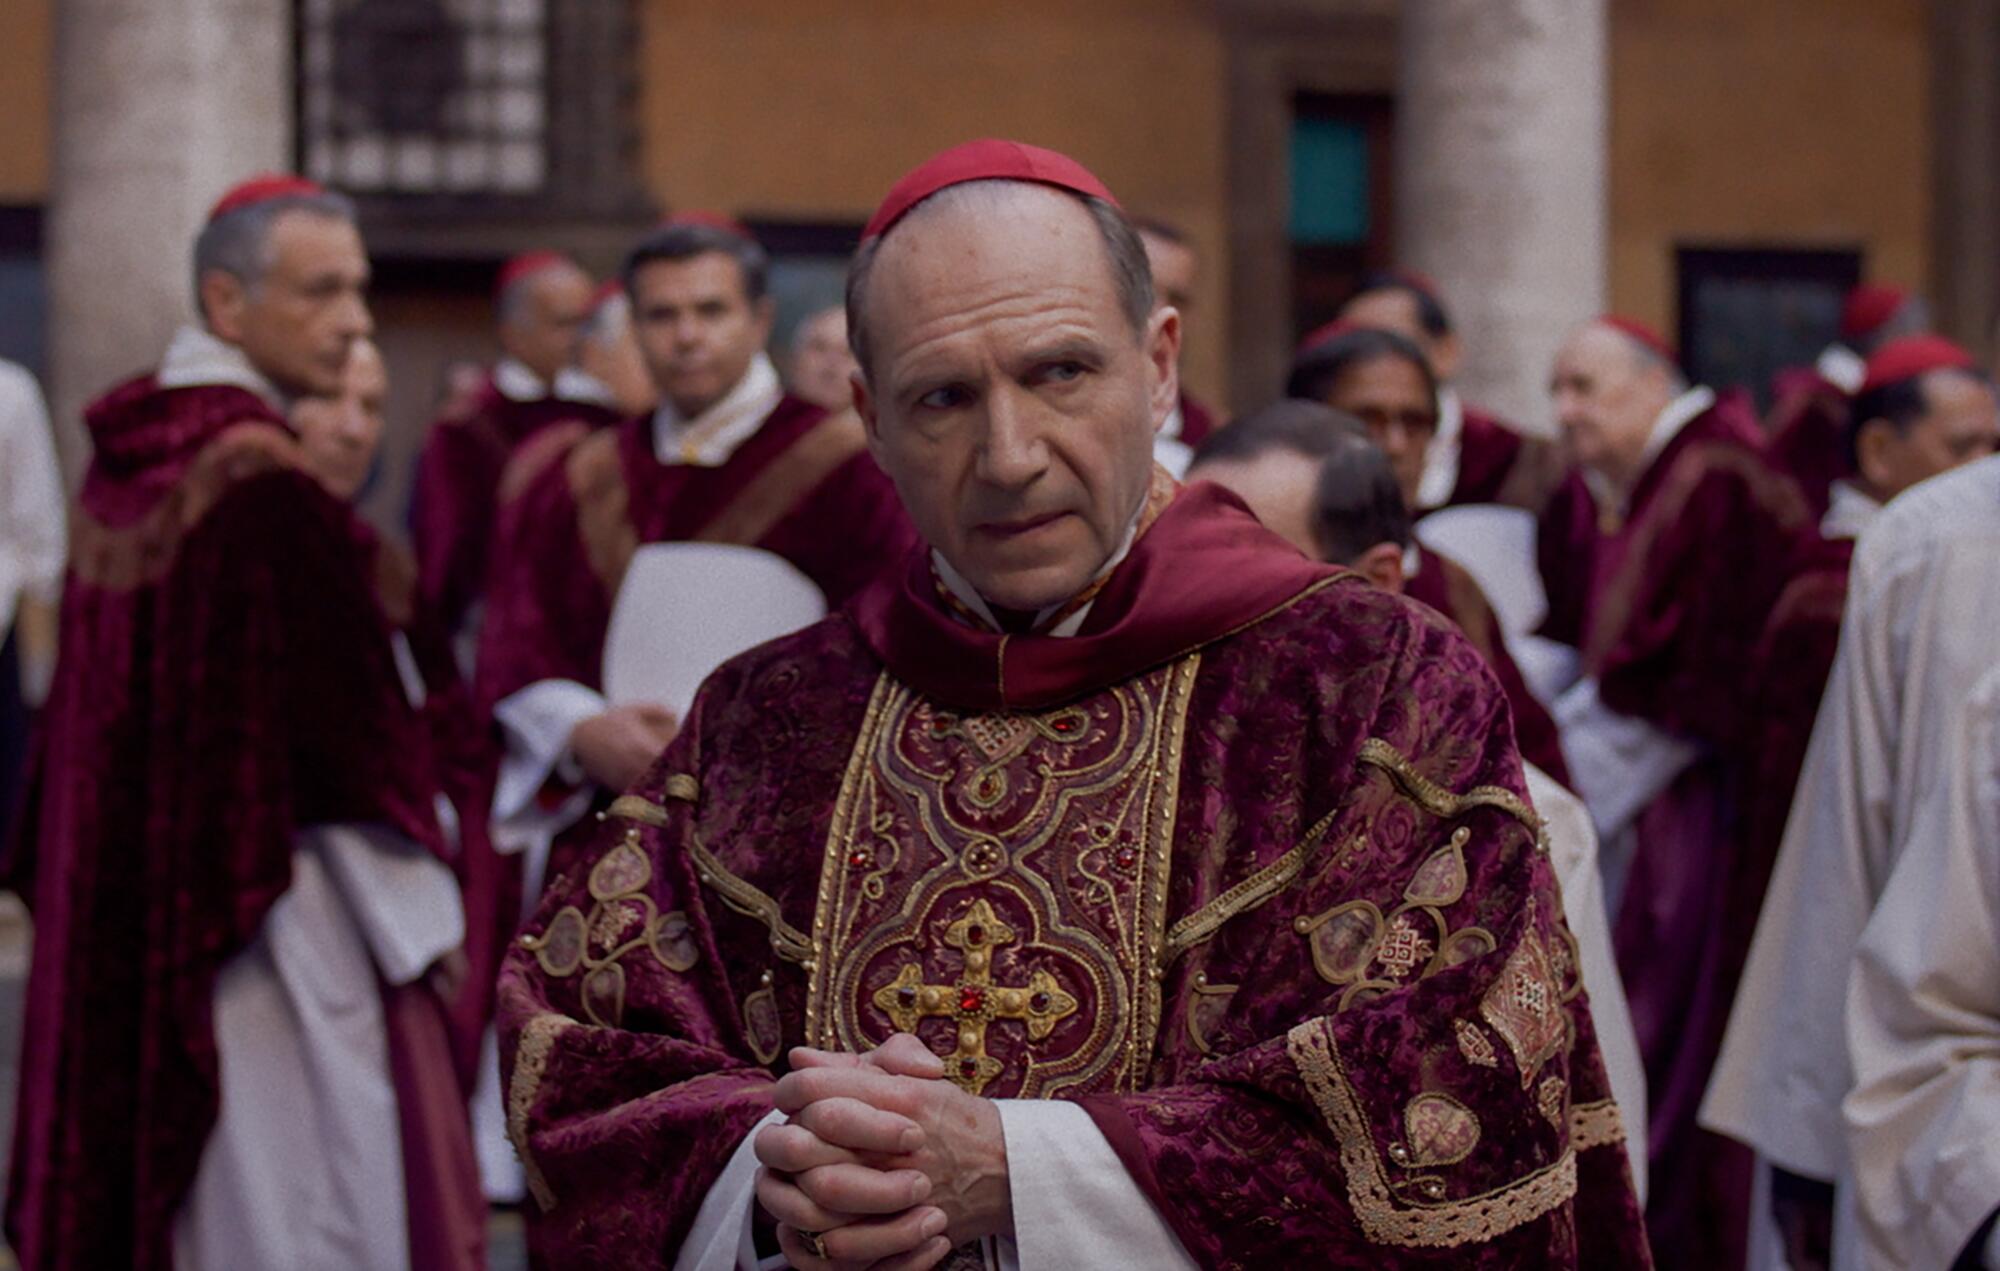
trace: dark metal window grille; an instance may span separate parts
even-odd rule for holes
[[[548,0],[301,0],[299,7],[299,120],[304,166],[309,175],[359,194],[532,194],[544,188],[549,178],[550,20]]]

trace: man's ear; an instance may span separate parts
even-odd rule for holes
[[[1182,332],[1180,316],[1172,307],[1162,306],[1155,309],[1148,323],[1145,340],[1145,352],[1154,374],[1152,400],[1153,430],[1156,434],[1165,424],[1179,400],[1178,372]]]
[[[1892,489],[1896,483],[1888,450],[1898,437],[1893,425],[1887,419],[1875,418],[1863,422],[1857,431],[1854,448],[1858,474],[1867,485],[1877,490]]]
[[[249,299],[248,290],[240,279],[225,270],[210,269],[200,276],[198,294],[202,311],[201,316],[208,329],[219,338],[231,344],[241,344],[245,327],[245,312]]]
[[[880,428],[878,410],[878,403],[871,393],[868,383],[861,371],[857,370],[850,374],[849,380],[853,401],[853,408],[864,424],[870,450],[880,463]]]
[[[1381,589],[1396,594],[1402,594],[1405,588],[1404,549],[1395,543],[1385,541],[1368,548],[1351,566]]]

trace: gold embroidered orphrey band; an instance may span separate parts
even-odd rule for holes
[[[877,683],[849,760],[829,830],[816,900],[806,1024],[808,1045],[862,1050],[877,1041],[863,1022],[891,962],[941,958],[921,936],[928,921],[967,898],[1001,904],[1031,925],[1020,936],[1077,981],[1039,999],[1058,1007],[1077,986],[1088,986],[1087,1035],[1051,1053],[1030,1028],[1021,1096],[1034,1097],[1104,1087],[1127,1089],[1142,1080],[1159,1028],[1167,891],[1188,708],[1200,662],[1198,653],[1078,703],[1044,713],[962,717],[939,709],[884,673]],[[1073,836],[1115,832],[1130,835],[1115,877],[1094,875]],[[979,1089],[1001,1067],[985,1052],[983,1031],[961,1032],[962,1084]],[[875,854],[898,875],[892,894],[873,890],[856,865]],[[933,973],[907,983],[920,999]],[[999,810],[1010,800],[1021,809],[1011,824]],[[1069,892],[1097,888],[1088,904]],[[1005,995],[1015,989],[997,980],[989,987]]]
[[[1294,1027],[1287,1035],[1288,1052],[1314,1100],[1334,1134],[1351,1201],[1366,1236],[1379,1244],[1440,1248],[1490,1240],[1546,1214],[1574,1197],[1577,1186],[1576,1148],[1569,1144],[1555,1162],[1521,1179],[1478,1196],[1434,1204],[1398,1204],[1391,1191],[1371,1134],[1339,1058],[1327,1019],[1318,1016]]]

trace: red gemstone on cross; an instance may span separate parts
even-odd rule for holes
[[[958,1067],[961,1076],[969,1079],[977,1075],[978,1067],[976,1060],[970,1057],[964,1057],[959,1060]]]
[[[974,924],[966,928],[965,939],[967,944],[975,946],[982,944],[985,938],[985,930],[982,925]]]
[[[973,1014],[981,1010],[984,1002],[984,990],[975,986],[967,986],[961,989],[959,1001],[959,1008],[962,1013]]]

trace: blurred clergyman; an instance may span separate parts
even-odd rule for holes
[[[215,205],[193,247],[199,323],[179,329],[156,370],[112,389],[86,410],[94,451],[77,509],[59,666],[38,740],[18,854],[0,876],[27,899],[35,919],[6,1233],[23,1267],[477,1267],[483,1234],[470,1207],[435,1203],[476,1188],[463,1118],[423,1119],[438,1103],[409,1093],[453,1084],[437,1001],[407,994],[455,977],[464,925],[436,803],[440,789],[419,704],[399,665],[395,626],[412,599],[342,495],[366,476],[375,429],[363,409],[308,410],[303,430],[286,417],[307,398],[366,398],[369,263],[348,201],[296,177],[265,176],[235,187]]]
[[[56,633],[55,614],[66,550],[64,497],[47,412],[36,380],[22,367],[0,360],[0,828],[8,824],[24,754],[31,707],[44,696],[53,667]]]

